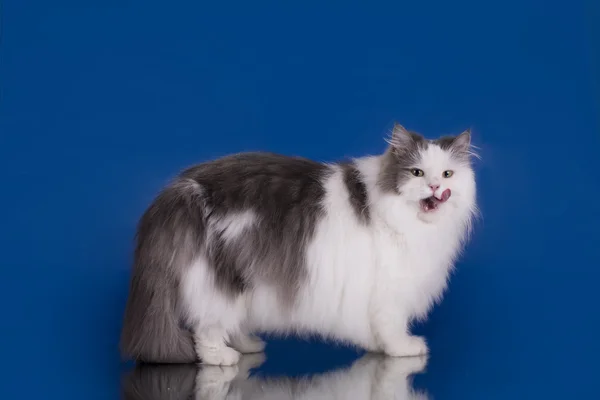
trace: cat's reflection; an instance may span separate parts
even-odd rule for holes
[[[237,366],[227,367],[184,365],[138,365],[124,381],[124,399],[129,400],[245,400],[264,399],[290,400],[295,399],[310,400],[315,399],[384,400],[391,399],[414,400],[427,400],[427,395],[413,390],[411,376],[424,370],[426,365],[426,358],[417,357],[405,358],[391,358],[372,354],[368,354],[357,360],[350,368],[337,370],[307,378],[265,378],[258,376],[250,376],[250,370],[259,367],[265,360],[263,355],[248,355],[243,357]]]

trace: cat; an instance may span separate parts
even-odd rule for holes
[[[214,400],[252,400],[256,399],[291,400],[336,399],[375,400],[401,399],[406,400],[426,400],[430,397],[425,392],[413,390],[411,379],[413,375],[424,372],[427,362],[426,357],[391,358],[369,353],[354,362],[351,366],[307,377],[294,378],[282,377],[263,377],[260,373],[251,375],[251,370],[260,366],[265,360],[263,354],[243,355],[237,365],[224,367],[188,364],[172,365],[162,365],[146,364],[138,366],[126,376],[123,382],[124,400],[154,400],[177,399]]]
[[[410,334],[410,323],[425,318],[433,305],[440,301],[455,261],[465,247],[477,209],[475,179],[470,131],[430,140],[395,123],[384,154],[328,164],[301,158],[261,152],[234,154],[187,168],[163,189],[141,217],[137,230],[134,263],[121,338],[122,356],[149,363],[201,363],[215,365],[236,365],[242,353],[263,352],[266,343],[256,334],[312,334],[394,357],[427,355],[428,346],[424,338]]]

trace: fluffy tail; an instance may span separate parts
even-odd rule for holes
[[[155,363],[192,363],[196,361],[196,356],[191,333],[180,326],[175,305],[176,298],[175,287],[170,287],[169,283],[159,279],[153,280],[146,279],[136,270],[131,282],[129,296],[126,307],[120,345],[122,355],[126,358],[133,359],[140,362]]]
[[[126,307],[120,347],[124,357],[150,363],[192,363],[197,361],[192,334],[181,325],[178,288],[185,266],[189,265],[201,243],[203,222],[197,208],[199,203],[198,194],[191,183],[179,182],[161,193],[142,218],[138,227],[134,266],[129,295]]]

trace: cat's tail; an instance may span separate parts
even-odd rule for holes
[[[138,228],[133,270],[125,312],[120,346],[122,355],[126,358],[149,363],[192,363],[197,361],[192,334],[182,323],[183,310],[179,288],[186,266],[190,265],[201,243],[203,222],[201,214],[198,210],[199,194],[195,184],[185,181],[179,181],[161,193],[155,201],[142,217]]]
[[[175,303],[177,298],[174,287],[170,287],[169,283],[158,279],[149,281],[144,279],[143,275],[135,270],[130,287],[130,291],[126,306],[120,345],[121,352],[124,358],[131,359],[141,362],[154,363],[191,363],[196,362],[196,354],[191,332],[181,327],[179,321]]]

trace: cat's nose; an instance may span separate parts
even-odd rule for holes
[[[438,188],[439,190],[440,185],[438,184],[430,184],[429,186],[432,190],[434,193]]]

